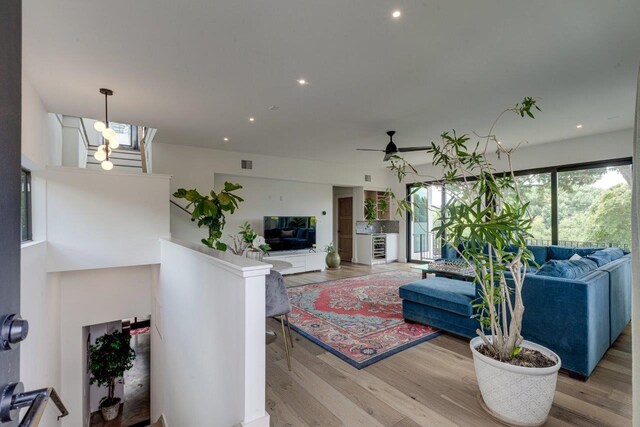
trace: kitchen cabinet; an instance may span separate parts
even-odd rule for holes
[[[356,234],[357,263],[361,264],[372,265],[397,261],[398,257],[398,233],[377,233],[373,234]]]

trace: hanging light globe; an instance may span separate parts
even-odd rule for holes
[[[106,153],[103,151],[97,150],[94,155],[94,158],[99,161],[101,162],[105,160],[106,160]]]
[[[107,160],[101,163],[101,167],[105,170],[109,171],[109,170],[113,169],[114,166],[112,162]]]
[[[97,132],[101,132],[105,130],[106,128],[106,124],[101,121],[96,121],[94,124],[94,128]]]
[[[115,137],[114,139],[112,139],[108,140],[108,145],[110,149],[116,149],[119,147],[119,143]]]
[[[107,144],[103,144],[98,147],[98,151],[105,152],[107,152],[107,148],[108,150],[108,154],[110,155],[112,151],[111,148],[108,148]]]
[[[110,128],[107,128],[102,131],[102,136],[106,139],[110,140],[115,139],[117,135],[115,131],[114,130]]]

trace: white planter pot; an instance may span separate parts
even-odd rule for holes
[[[493,416],[509,424],[521,426],[540,426],[546,422],[554,397],[558,372],[561,365],[560,358],[552,351],[544,347],[524,340],[522,346],[539,352],[556,360],[556,365],[546,368],[533,368],[516,366],[497,361],[480,353],[475,349],[484,343],[480,337],[475,337],[470,343],[477,378],[483,401],[486,408]]]

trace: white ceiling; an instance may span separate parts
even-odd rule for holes
[[[392,0],[267,0],[108,0],[24,0],[24,69],[50,112],[98,118],[103,116],[103,102],[97,88],[107,87],[116,91],[110,102],[111,119],[159,128],[156,141],[289,157],[342,162],[381,163],[382,154],[355,152],[355,147],[383,148],[387,141],[386,130],[395,129],[398,146],[416,146],[436,138],[445,129],[484,133],[499,112],[526,96],[539,97],[543,111],[534,122],[507,118],[498,130],[499,138],[512,144],[524,139],[539,143],[632,127],[635,90],[635,79],[640,57],[640,0]],[[390,15],[393,10],[402,9],[403,16],[395,21]],[[311,83],[301,88],[295,80],[303,77]],[[427,161],[423,153],[411,159]]]

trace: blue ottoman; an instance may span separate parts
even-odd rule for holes
[[[439,329],[470,338],[475,337],[478,326],[478,320],[470,318],[474,314],[472,302],[477,298],[475,284],[470,282],[439,277],[434,277],[407,284],[400,287],[399,294],[403,301],[403,316],[406,321],[428,325]]]

